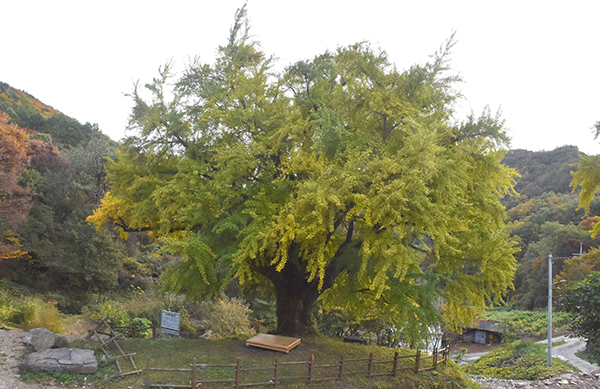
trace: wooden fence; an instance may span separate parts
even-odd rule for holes
[[[283,381],[304,380],[309,384],[334,380],[340,380],[349,375],[363,375],[369,378],[381,376],[391,376],[396,377],[399,371],[406,370],[412,370],[416,373],[429,370],[436,370],[439,362],[446,364],[449,353],[449,347],[439,350],[434,350],[431,356],[422,354],[419,349],[414,355],[401,356],[395,351],[392,361],[375,361],[372,352],[368,358],[346,358],[342,355],[338,363],[317,365],[314,361],[314,357],[307,361],[299,361],[281,362],[276,360],[273,367],[242,367],[239,356],[235,364],[198,364],[195,357],[189,368],[176,369],[151,367],[149,357],[143,371],[145,375],[144,382],[146,388],[184,388],[195,389],[201,387],[219,384],[219,388],[225,386],[236,388],[266,386],[280,387]],[[150,372],[188,373],[190,377],[188,384],[164,384],[150,383]],[[221,369],[230,370],[232,379],[200,379],[200,370]],[[254,372],[273,372],[261,382],[247,383],[243,378]],[[299,375],[283,375],[285,367],[295,367],[302,368],[303,372]],[[414,359],[413,363],[406,361],[400,366],[401,360],[407,360]],[[392,365],[385,369],[385,365]]]
[[[118,326],[111,322],[106,321],[106,324],[115,331],[124,335],[128,337],[133,338],[139,337],[139,334],[144,331],[151,330],[153,331],[153,335],[156,330],[154,327],[150,326],[151,327],[138,328],[133,325],[122,326]],[[97,330],[98,333],[104,335],[113,336],[109,333],[98,331]],[[97,321],[96,324],[100,323],[102,321]]]

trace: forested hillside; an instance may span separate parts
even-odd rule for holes
[[[526,196],[529,198],[541,196],[542,194],[552,192],[557,193],[571,193],[570,183],[572,178],[570,172],[572,168],[571,164],[578,162],[580,152],[576,146],[563,146],[551,151],[544,151],[536,152],[520,149],[510,151],[505,157],[503,162],[509,166],[517,170],[521,175],[515,187],[516,191],[522,196]]]
[[[96,124],[85,123],[84,125],[47,105],[41,102],[30,94],[11,87],[7,83],[0,82],[0,110],[9,116],[9,123],[14,124],[31,132],[47,134],[50,135],[54,144],[61,146],[77,146],[96,138],[108,141],[108,137],[101,132]]]
[[[111,289],[117,287],[117,270],[123,258],[127,256],[125,246],[108,230],[98,231],[84,220],[99,203],[106,191],[104,168],[105,157],[115,157],[116,144],[100,131],[97,126],[87,123],[83,125],[31,96],[4,83],[0,83],[0,282],[9,282],[32,288],[37,291],[53,293],[60,309],[67,312],[76,311],[93,292]]]
[[[579,161],[579,152],[576,146],[563,146],[551,151],[534,152],[525,150],[512,150],[505,156],[504,163],[516,169],[521,175],[515,187],[520,196],[506,198],[504,201],[512,228],[512,234],[522,249],[515,256],[519,262],[514,283],[516,288],[511,294],[510,302],[516,307],[523,309],[541,309],[547,305],[548,272],[547,258],[549,254],[559,258],[571,257],[582,249],[584,253],[600,245],[600,238],[591,238],[590,231],[596,220],[593,216],[600,215],[600,201],[594,200],[591,205],[589,213],[590,217],[586,218],[584,209],[577,210],[579,202],[579,193],[572,193],[572,189],[569,185],[572,179],[571,170],[575,169],[571,165]],[[556,259],[554,263],[553,271],[554,277],[563,271],[564,259]]]

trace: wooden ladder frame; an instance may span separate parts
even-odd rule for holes
[[[125,354],[117,341],[123,336],[121,334],[117,334],[111,327],[106,320],[108,316],[106,316],[98,322],[97,321],[95,327],[88,331],[88,334],[85,339],[88,340],[95,336],[101,344],[101,348],[108,359],[114,361],[119,372],[120,373],[110,378],[117,378],[129,375],[141,373],[143,370],[138,369],[133,359],[136,353]],[[119,363],[119,358],[128,359],[134,370],[126,372],[124,372]],[[107,349],[113,343],[119,354],[115,356],[110,355]],[[111,337],[106,341],[102,339],[101,334]],[[108,332],[109,333],[100,331],[105,326]]]

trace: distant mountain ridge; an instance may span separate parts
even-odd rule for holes
[[[521,177],[517,179],[517,183],[515,189],[520,195],[524,195],[529,198],[538,197],[545,193],[553,192],[557,194],[561,193],[565,194],[570,193],[572,188],[569,185],[572,179],[570,171],[574,169],[571,165],[579,161],[581,153],[576,146],[563,146],[550,151],[537,151],[537,152],[519,149],[509,151],[505,157],[503,163],[518,171]]]
[[[108,139],[108,137],[100,131],[97,124],[92,124],[88,123],[82,124],[50,106],[46,105],[30,94],[12,87],[8,83],[0,82],[0,111],[7,113],[10,117],[10,122],[19,126],[34,131],[32,132],[43,133],[51,135],[53,141],[60,146],[73,147],[83,143],[89,142],[92,138],[101,138]]]

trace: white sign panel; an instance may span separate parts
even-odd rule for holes
[[[165,332],[172,334],[179,335],[180,325],[180,320],[181,314],[179,313],[166,311],[162,310],[161,313],[161,329]]]

